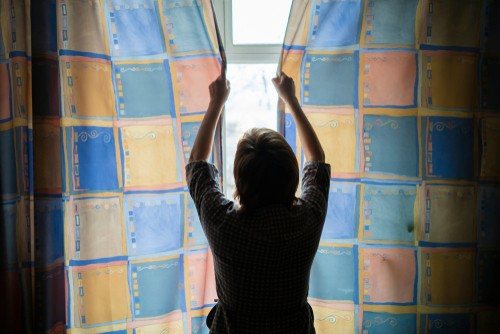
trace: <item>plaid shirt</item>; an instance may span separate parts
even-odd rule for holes
[[[204,161],[197,161],[186,165],[187,180],[190,193],[196,205],[204,231],[214,255],[216,285],[219,301],[210,333],[287,333],[315,333],[312,310],[307,301],[310,270],[320,239],[326,214],[330,180],[330,166],[324,163],[314,162],[307,163],[303,170],[302,195],[290,210],[282,205],[270,205],[248,213],[241,213],[233,202],[225,198],[218,183],[218,172],[215,166]]]

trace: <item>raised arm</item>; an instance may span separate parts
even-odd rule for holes
[[[209,160],[213,144],[215,131],[222,110],[230,92],[230,82],[226,80],[225,75],[221,74],[209,87],[210,95],[210,102],[206,113],[201,124],[194,143],[189,160],[189,162],[204,160]]]
[[[312,161],[325,162],[325,154],[314,130],[304,113],[295,94],[295,85],[293,79],[283,73],[272,80],[280,97],[290,108],[292,114],[295,120],[305,156],[306,161]]]

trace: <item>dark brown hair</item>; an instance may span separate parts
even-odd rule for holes
[[[235,198],[239,198],[243,211],[250,211],[271,204],[283,204],[289,208],[293,205],[299,180],[299,170],[298,163],[293,151],[282,135],[275,131],[264,128],[255,128],[246,132],[239,141],[236,152],[233,171],[236,185]]]

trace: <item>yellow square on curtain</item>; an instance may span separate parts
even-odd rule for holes
[[[76,327],[89,327],[93,325],[102,325],[117,321],[124,321],[131,318],[130,307],[130,297],[127,276],[127,263],[116,262],[109,265],[104,264],[100,265],[93,265],[82,267],[72,267],[70,273],[73,282],[72,291],[73,301],[71,306],[73,317],[72,321]]]
[[[474,111],[478,104],[477,87],[478,82],[477,77],[477,56],[471,53],[444,51],[422,51],[422,106],[432,109],[449,109],[469,111]]]
[[[357,142],[356,133],[356,125],[354,117],[354,109],[347,108],[325,109],[320,109],[304,108],[316,133],[322,144],[326,158],[326,162],[331,164],[333,174],[351,174],[356,172],[356,146]]]
[[[168,121],[167,125],[156,125],[154,124],[141,126],[137,125],[129,126],[124,126],[121,130],[121,134],[125,165],[124,170],[125,187],[131,189],[138,189],[168,187],[178,186],[182,180],[182,175],[179,169],[180,164],[176,158],[179,151],[180,151],[174,138],[175,134],[171,121]]]
[[[116,115],[114,95],[111,77],[111,62],[103,59],[81,57],[61,57],[60,66],[62,74],[64,94],[63,95],[65,117],[111,117]]]
[[[354,304],[340,303],[312,303],[312,307],[314,314],[314,324],[315,328],[318,333],[329,333],[333,334],[354,333],[356,326],[356,318]]]
[[[474,278],[475,256],[473,249],[441,248],[422,248],[420,269],[421,273],[421,299],[422,304],[435,306],[470,305],[474,300]]]

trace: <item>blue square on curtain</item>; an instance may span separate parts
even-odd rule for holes
[[[328,106],[352,106],[356,104],[357,86],[357,70],[359,54],[356,51],[355,53],[333,54],[307,54],[305,60],[304,76],[302,74],[302,82],[303,86],[302,93],[302,97],[304,105]]]
[[[484,57],[482,61],[483,72],[482,83],[481,85],[482,89],[482,108],[492,110],[500,110],[500,94],[498,94],[498,88],[500,84],[500,58]]]
[[[356,238],[357,230],[357,225],[359,213],[359,202],[358,193],[359,187],[356,183],[342,182],[331,182],[328,204],[328,210],[322,234],[322,239],[352,239]]]
[[[16,202],[5,202],[0,204],[0,220],[2,223],[0,226],[0,254],[3,254],[0,258],[0,268],[7,268],[16,266],[18,262],[16,229],[17,223],[17,207]]]
[[[416,314],[402,314],[378,312],[363,311],[362,329],[363,333],[376,334],[389,334],[412,333],[416,333],[417,329],[416,322]]]
[[[13,131],[14,130],[10,129],[6,131],[0,131],[0,181],[1,179],[0,188],[0,194],[4,195],[11,194],[17,194],[17,187],[16,164],[16,157],[14,147],[14,138]]]
[[[296,129],[296,125],[292,115],[287,113],[285,115],[284,123],[285,122],[284,126],[284,130],[285,138],[291,147],[295,154],[296,154],[297,146],[297,142],[296,138],[297,134]]]
[[[467,314],[459,313],[457,314],[450,313],[446,314],[420,314],[420,333],[431,334],[468,334],[475,331],[473,329],[474,324],[473,323],[471,314]]]
[[[500,292],[498,289],[498,282],[500,282],[500,269],[498,265],[500,258],[500,251],[492,249],[479,249],[478,254],[478,259],[477,263],[478,267],[477,272],[478,272],[477,299],[480,305],[499,306],[500,304]]]
[[[315,2],[312,6],[313,8],[313,16],[310,40],[310,46],[323,48],[344,46],[358,44],[360,25],[360,17],[362,1],[358,0],[345,1],[343,0],[324,0]]]
[[[364,159],[365,173],[375,173],[390,174],[409,177],[418,177],[418,162],[419,158],[418,143],[417,118],[412,116],[396,117],[377,115],[364,115],[363,137]]]
[[[200,127],[200,122],[184,122],[181,124],[182,134],[181,132],[183,150],[185,161],[188,161],[196,136]]]
[[[164,43],[162,34],[160,18],[158,12],[156,1],[152,0],[108,0],[109,16],[111,30],[116,32],[110,34],[111,45],[110,49],[114,56],[142,56],[147,55],[160,54],[164,52]]]
[[[192,317],[191,319],[191,323],[192,333],[195,334],[209,334],[209,329],[206,324],[206,319],[208,318],[204,316],[202,317]]]
[[[179,53],[197,51],[212,51],[211,43],[204,23],[205,21],[203,9],[201,1],[188,1],[180,2],[177,0],[164,0],[164,14],[166,18],[167,32],[167,36],[171,36],[168,42],[174,54]]]
[[[73,189],[76,191],[95,191],[114,190],[118,189],[117,168],[115,142],[113,128],[81,126],[71,128],[68,137],[73,139],[71,152],[73,156],[68,159],[73,162],[72,168],[73,176]]]
[[[366,184],[364,188],[362,220],[364,222],[363,233],[363,240],[368,241],[391,241],[413,243],[414,239],[415,221],[414,211],[416,203],[417,191],[416,186],[398,185],[372,185]]]
[[[365,44],[370,45],[382,44],[403,45],[409,45],[413,46],[415,42],[415,21],[417,4],[417,0],[371,0],[365,13],[366,27],[364,32],[365,36]]]
[[[175,110],[172,86],[170,80],[170,71],[168,61],[162,61],[160,62],[152,62],[147,64],[141,63],[114,63],[114,78],[117,100],[118,114],[120,118],[135,117],[144,117],[167,116],[175,117]]]
[[[500,203],[500,186],[496,185],[480,185],[478,192],[478,208],[479,212],[478,235],[478,241],[481,246],[492,246],[500,244],[500,220],[500,206],[497,204]]]
[[[357,299],[357,247],[334,247],[320,246],[317,252],[311,269],[309,297],[325,300],[354,301]]]
[[[187,227],[186,225],[187,233],[187,241],[190,246],[200,245],[204,245],[208,243],[205,235],[194,203],[190,196],[186,196],[188,197],[187,203],[186,214]]]
[[[183,202],[179,193],[166,193],[168,194],[149,195],[126,195],[124,201],[125,218],[127,223],[127,240],[129,255],[136,256],[165,252],[181,248],[182,239],[181,226],[183,219]]]
[[[63,198],[48,198],[46,199],[37,199],[35,202],[35,221],[37,222],[35,225],[35,236],[36,260],[38,265],[48,265],[53,263],[57,260],[62,259],[64,255],[64,233],[63,229],[64,223],[63,202]]]
[[[184,309],[184,301],[183,267],[182,258],[174,258],[168,260],[151,262],[133,263],[131,267],[131,280],[132,284],[133,308],[134,319],[155,317],[167,314],[175,310]]]
[[[474,139],[473,120],[469,119],[449,117],[427,117],[423,119],[425,150],[425,170],[427,178],[460,179],[469,179],[473,177],[473,151]]]

